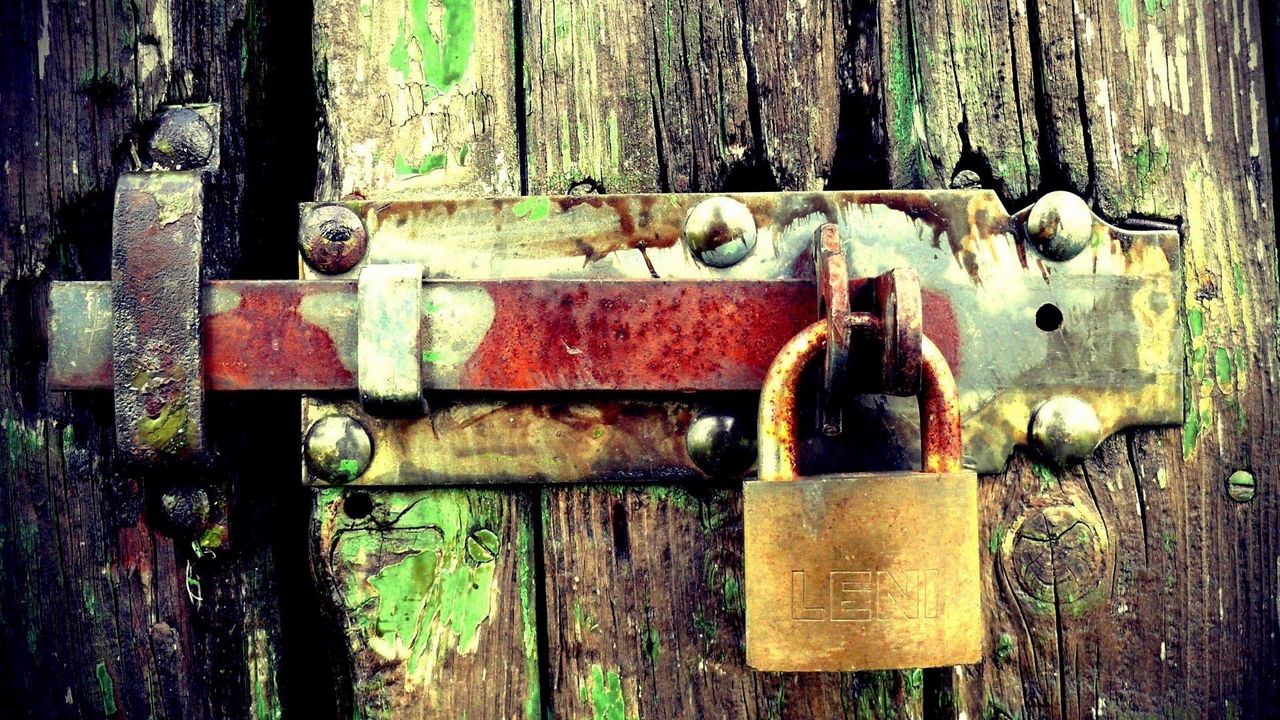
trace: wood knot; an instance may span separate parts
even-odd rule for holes
[[[1067,605],[1080,602],[1100,585],[1105,572],[1106,556],[1104,542],[1096,528],[1097,522],[1072,505],[1058,505],[1037,510],[1023,517],[1015,526],[1011,546],[1007,549],[1015,578],[1022,590],[1032,597],[1043,602]]]

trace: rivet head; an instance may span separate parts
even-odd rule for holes
[[[686,243],[695,259],[707,266],[720,268],[729,267],[739,262],[749,254],[756,244],[757,227],[751,211],[742,202],[726,197],[713,197],[702,201],[692,208],[686,218],[683,235]]]
[[[1041,255],[1050,260],[1065,261],[1074,258],[1088,246],[1092,238],[1094,225],[1093,213],[1083,199],[1069,192],[1055,191],[1044,196],[1033,205],[1027,217],[1026,230],[1032,244]]]
[[[178,108],[165,113],[149,139],[147,148],[151,161],[170,169],[190,169],[199,168],[207,164],[213,153],[214,133],[209,123],[195,111],[189,108]]]
[[[689,426],[686,433],[686,450],[697,467],[711,477],[740,477],[755,463],[757,453],[754,434],[754,424],[741,421],[731,414],[706,414],[694,420]]]
[[[355,480],[367,470],[372,457],[372,441],[368,431],[360,421],[345,415],[329,415],[315,422],[309,429],[305,437],[304,454],[307,465],[311,472],[327,482],[335,484],[343,484]]]
[[[1242,470],[1238,470],[1230,475],[1227,482],[1227,491],[1232,500],[1243,504],[1253,499],[1256,493],[1256,482],[1252,473]]]
[[[179,537],[196,537],[208,526],[211,513],[211,503],[208,492],[202,487],[193,485],[176,485],[164,489],[159,498],[159,508],[162,522],[168,531]]]
[[[1032,415],[1029,432],[1029,440],[1038,452],[1061,467],[1077,464],[1090,456],[1102,438],[1102,428],[1097,414],[1089,404],[1077,398],[1068,396],[1057,396],[1041,404]]]
[[[368,245],[367,231],[357,214],[346,206],[333,204],[308,207],[303,218],[299,239],[299,248],[305,262],[320,273],[335,274],[346,272],[356,266],[365,255]]]

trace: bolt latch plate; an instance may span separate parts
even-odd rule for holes
[[[370,435],[373,451],[357,485],[704,478],[686,443],[689,428],[708,415],[754,417],[754,394],[773,355],[790,336],[819,315],[813,246],[818,228],[831,224],[846,257],[852,297],[877,298],[869,280],[897,268],[912,268],[919,277],[923,331],[939,345],[956,373],[964,419],[966,464],[984,473],[1000,470],[1015,444],[1026,444],[1034,411],[1052,398],[1071,397],[1091,407],[1103,437],[1125,427],[1182,421],[1181,259],[1178,232],[1122,230],[1095,218],[1040,212],[1036,236],[1027,234],[1028,209],[1011,217],[990,190],[545,197],[342,202],[303,205],[301,215],[302,281],[206,282],[201,291],[205,388],[212,390],[276,389],[326,394],[304,398],[304,429],[327,415],[346,414]],[[418,377],[431,408],[419,418],[382,419],[358,404],[354,390],[366,391],[360,356],[375,330],[361,332],[358,281],[369,268],[406,263],[422,266],[419,321],[400,325],[392,349],[415,352],[413,366],[393,373],[397,396],[416,403],[403,379]],[[106,283],[54,283],[49,378],[55,389],[111,386],[110,286]],[[910,399],[873,396],[841,408],[842,437],[821,438],[814,407],[813,470],[907,468],[918,455],[917,417]],[[1049,307],[1059,317],[1052,327],[1036,321]]]

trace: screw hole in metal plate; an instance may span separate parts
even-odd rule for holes
[[[1060,328],[1063,322],[1063,315],[1060,309],[1055,305],[1051,303],[1046,303],[1037,310],[1035,319],[1037,327],[1044,332],[1053,332]]]

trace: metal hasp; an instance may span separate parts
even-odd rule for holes
[[[705,478],[709,464],[690,453],[689,438],[702,419],[732,415],[745,425],[754,417],[754,393],[774,352],[819,314],[814,247],[820,227],[834,225],[853,283],[848,296],[857,309],[886,316],[872,279],[903,267],[919,276],[921,331],[933,338],[956,375],[964,426],[964,463],[980,472],[999,471],[1016,445],[1031,443],[1031,421],[1041,403],[1071,397],[1093,408],[1104,437],[1125,427],[1182,422],[1181,258],[1177,231],[1129,231],[1089,215],[1087,241],[1075,256],[1052,260],[1036,248],[1078,247],[1079,219],[1066,207],[1069,222],[1053,222],[1059,196],[1047,196],[1034,239],[1026,230],[1030,208],[1010,216],[990,190],[547,197],[344,202],[369,238],[365,256],[346,273],[326,274],[304,264],[304,279],[352,279],[367,265],[412,262],[425,265],[424,378],[433,407],[420,421],[382,421],[350,401],[307,398],[303,426],[334,413],[361,421],[373,437],[375,456],[355,485]],[[806,472],[862,468],[913,468],[919,456],[918,414],[912,398],[870,395],[843,400],[843,436],[823,437],[816,407],[806,408]],[[479,377],[482,372],[505,385],[557,383],[605,391],[629,377],[628,393],[558,396],[430,392]],[[867,374],[884,355],[853,350],[848,392],[869,392]],[[748,390],[743,394],[677,392],[700,389]],[[1056,447],[1035,446],[1051,462]],[[581,281],[580,288],[556,287],[552,282]],[[1057,325],[1043,318],[1060,312]]]
[[[118,180],[114,215],[111,296],[113,378],[117,447],[125,461],[152,464],[165,460],[192,460],[204,455],[204,378],[201,365],[199,304],[203,243],[203,173],[197,170],[123,174]]]
[[[203,460],[206,454],[200,304],[206,173],[217,164],[217,106],[173,107],[160,112],[147,146],[152,164],[146,171],[122,174],[117,182],[112,227],[111,350],[117,448],[126,463],[152,465]]]
[[[1026,443],[1035,409],[1052,398],[1071,397],[1093,408],[1103,437],[1125,427],[1182,421],[1182,346],[1177,316],[1181,287],[1178,233],[1171,231],[1127,231],[1091,217],[1089,240],[1075,257],[1053,260],[1036,250],[1064,232],[1072,236],[1051,246],[1056,257],[1079,245],[1079,221],[1054,222],[1054,205],[1040,213],[1035,239],[1027,233],[1028,210],[1010,217],[990,191],[890,191],[870,192],[598,196],[372,201],[306,204],[300,212],[301,281],[212,282],[202,285],[204,376],[208,390],[283,390],[348,393],[304,400],[304,429],[328,414],[355,418],[372,439],[373,455],[356,485],[699,478],[721,464],[693,458],[686,437],[705,418],[736,416],[745,426],[768,364],[787,339],[820,316],[813,249],[819,228],[829,224],[844,251],[851,304],[880,317],[911,317],[873,279],[909,267],[919,277],[921,325],[956,371],[965,426],[965,464],[984,472],[1000,470],[1015,444]],[[380,419],[356,402],[360,371],[359,278],[368,267],[406,263],[423,266],[418,363],[430,411],[419,419]],[[101,323],[111,308],[106,283],[54,283],[49,385],[65,389],[110,387],[111,345]],[[880,468],[914,465],[919,425],[909,399],[875,396],[840,404],[844,436],[812,438],[813,458],[838,457]],[[849,391],[862,391],[863,370],[883,357],[878,347],[867,362],[851,334]],[[875,450],[875,458],[849,456],[847,437]],[[1076,438],[1044,447],[1078,447]]]

